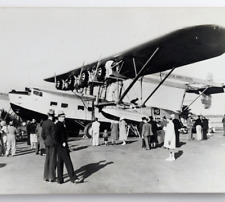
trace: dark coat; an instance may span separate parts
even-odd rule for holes
[[[55,144],[55,125],[53,121],[49,119],[47,119],[47,120],[43,122],[42,129],[42,137],[46,146],[54,146]]]
[[[208,120],[204,118],[202,121],[202,129],[204,130],[208,130]]]
[[[67,141],[68,137],[66,132],[66,128],[64,124],[62,122],[58,121],[55,126],[55,134],[56,146],[59,147],[63,147],[63,143],[66,143],[66,147],[68,148],[68,144]]]

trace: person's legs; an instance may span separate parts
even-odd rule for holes
[[[58,180],[57,180],[59,184],[63,183],[64,182],[63,175],[63,160],[61,154],[60,150],[59,152],[58,150],[57,157],[57,174]]]
[[[49,180],[54,181],[55,181],[56,177],[56,150],[54,146],[49,148],[50,149],[49,156],[50,157],[49,160]]]
[[[46,155],[44,167],[44,180],[49,180],[49,168],[50,156],[50,152],[49,147],[46,147]]]
[[[16,141],[15,137],[16,136],[12,137],[11,144],[12,152],[11,150],[13,157],[15,155],[16,151]]]
[[[4,155],[9,156],[9,154],[11,146],[11,139],[8,133],[7,138],[7,147],[6,154]]]
[[[149,138],[148,137],[144,137],[146,148],[148,150],[150,150],[149,142]]]

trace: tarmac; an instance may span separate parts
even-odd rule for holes
[[[181,134],[180,139],[182,143],[181,147],[176,149],[176,160],[171,162],[165,160],[169,155],[168,150],[162,147],[150,150],[141,149],[141,140],[137,137],[129,137],[127,145],[118,144],[105,146],[101,137],[101,145],[95,147],[91,146],[91,140],[87,138],[84,139],[80,137],[72,138],[69,142],[71,153],[70,153],[76,174],[84,177],[84,182],[79,184],[70,183],[66,168],[64,170],[65,184],[43,182],[43,173],[45,156],[36,155],[25,142],[18,142],[16,156],[0,157],[0,194],[71,194],[130,193],[225,193],[225,138],[221,132],[216,132],[208,140],[196,141],[189,141],[186,134]]]

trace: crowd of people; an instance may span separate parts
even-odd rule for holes
[[[32,121],[28,121],[26,126],[27,136],[27,144],[30,145],[30,149],[35,151],[35,153],[45,157],[44,171],[44,175],[43,177],[44,181],[53,182],[57,181],[60,184],[64,183],[63,172],[64,163],[69,175],[71,183],[78,183],[83,182],[83,177],[80,178],[75,174],[72,162],[70,156],[70,152],[67,140],[68,138],[65,123],[65,114],[63,111],[59,111],[56,117],[54,110],[50,109],[48,113],[48,119],[39,123],[38,124],[34,118]],[[169,150],[169,156],[166,160],[171,161],[175,161],[175,149],[181,146],[180,138],[180,134],[183,123],[173,114],[168,118],[164,117],[160,120],[154,120],[153,116],[147,117],[142,117],[142,120],[139,124],[138,129],[138,133],[142,140],[142,148],[149,150],[156,148],[163,145],[163,147]],[[14,125],[13,121],[10,121],[8,126],[5,121],[1,121],[1,126],[0,130],[1,136],[1,154],[8,157],[11,153],[13,157],[16,153],[16,134],[18,133],[18,129]],[[126,123],[125,119],[121,117],[119,121],[112,121],[111,123],[110,132],[105,129],[103,133],[103,138],[105,146],[109,144],[109,133],[110,133],[111,143],[113,145],[121,141],[121,145],[126,145],[129,132],[129,124]],[[208,124],[208,120],[200,114],[195,122],[190,113],[185,121],[185,124],[187,128],[189,140],[207,140]],[[97,117],[91,124],[92,142],[92,146],[100,146],[100,124]],[[158,131],[164,134],[160,144],[158,140],[159,138]],[[193,135],[193,128],[197,129],[195,137]],[[222,123],[223,122],[225,132],[225,114]]]
[[[142,121],[139,123],[138,130],[139,135],[142,139],[142,148],[149,150],[157,148],[159,146],[161,147],[162,145],[166,148],[170,150],[170,156],[165,160],[171,161],[175,160],[174,153],[174,149],[181,147],[180,136],[181,131],[182,133],[182,129],[185,125],[188,135],[188,141],[195,140],[207,140],[207,135],[209,127],[208,119],[201,115],[199,115],[195,121],[190,113],[184,123],[174,114],[171,114],[170,118],[163,117],[162,120],[154,120],[153,116],[147,117],[142,117]],[[109,133],[111,134],[111,145],[121,142],[121,145],[126,145],[129,132],[129,126],[126,122],[124,118],[120,118],[120,121],[111,121],[111,131],[104,130],[103,137],[105,145],[108,145]],[[96,118],[92,125],[91,129],[92,137],[92,146],[100,146],[100,136],[99,138],[100,130],[100,124]],[[159,131],[161,132],[160,136],[161,140],[161,143],[158,142],[159,136]],[[193,134],[193,130],[197,131],[196,132],[195,137]],[[224,117],[224,126],[225,124],[225,115]]]
[[[27,122],[26,130],[27,132],[27,144],[30,145],[30,149],[35,151],[35,153],[40,155],[45,156],[44,173],[43,178],[45,182],[55,182],[56,180],[60,184],[64,183],[63,171],[64,163],[66,167],[70,178],[71,183],[80,183],[84,181],[83,177],[79,177],[75,174],[72,162],[70,156],[70,152],[67,140],[67,133],[65,123],[65,114],[63,111],[59,111],[56,117],[54,110],[50,109],[48,113],[48,119],[39,123],[37,123],[35,119]],[[0,146],[2,155],[8,157],[10,154],[15,157],[16,151],[16,136],[19,131],[14,125],[13,121],[10,121],[8,126],[5,121],[1,121],[1,129],[0,127],[1,139]],[[57,173],[57,179],[56,176],[56,171]]]

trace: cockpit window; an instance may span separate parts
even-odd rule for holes
[[[41,96],[43,95],[42,92],[34,90],[33,93],[34,95]]]

